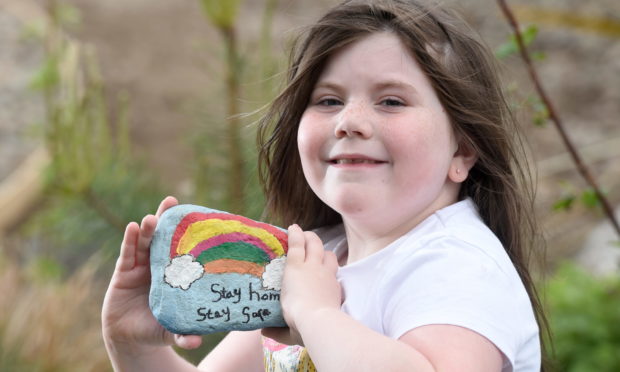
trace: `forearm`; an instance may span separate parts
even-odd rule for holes
[[[434,368],[425,356],[411,346],[373,331],[341,311],[334,309],[314,313],[304,318],[302,322],[296,325],[302,337],[303,341],[317,369],[322,372],[337,371],[376,371],[380,370],[416,372],[435,372]]]
[[[155,372],[159,371],[196,372],[198,368],[182,358],[169,346],[147,346],[143,345],[137,346],[130,346],[106,341],[105,344],[110,360],[115,371],[151,371]]]
[[[199,365],[201,369],[206,371],[227,372],[255,372],[263,370],[263,355],[260,329],[254,331],[234,331],[229,333],[204,359]]]

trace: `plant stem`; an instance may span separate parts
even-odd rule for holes
[[[229,195],[230,208],[233,213],[244,213],[244,172],[243,149],[241,138],[238,101],[240,89],[239,74],[239,57],[237,41],[234,26],[229,27],[220,27],[227,49],[227,73],[226,80],[228,108],[227,127],[229,146],[229,159],[230,163],[229,176],[229,187],[228,191]]]
[[[543,87],[526,47],[517,21],[513,13],[504,0],[498,0],[499,5],[514,32],[520,54],[526,66],[530,77],[543,103],[547,108],[550,118],[557,130],[577,169],[581,175],[594,191],[603,208],[603,211],[611,222],[619,237],[620,235],[620,226],[615,216],[611,205],[600,189],[595,179],[589,169],[584,163],[574,145],[568,136],[567,132],[555,108]]]
[[[99,199],[92,189],[93,188],[88,187],[83,192],[83,196],[86,203],[89,206],[105,221],[111,226],[116,229],[122,233],[125,229],[124,223],[109,209],[107,204]]]

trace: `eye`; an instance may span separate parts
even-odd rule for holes
[[[320,99],[317,103],[317,105],[322,106],[333,106],[342,105],[342,102],[337,99],[333,98],[323,98],[325,99]]]
[[[394,98],[386,98],[379,103],[384,106],[396,107],[401,106],[405,106],[405,103],[398,99]]]

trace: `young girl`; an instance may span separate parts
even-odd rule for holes
[[[539,371],[541,360],[538,319],[543,318],[526,265],[535,231],[530,194],[515,141],[516,126],[505,102],[487,50],[455,16],[434,6],[425,6],[415,0],[351,0],[336,7],[310,28],[293,53],[287,86],[261,123],[261,172],[267,196],[267,209],[275,222],[289,225],[289,250],[282,291],[282,308],[289,328],[230,333],[197,367],[205,371],[436,371]],[[163,201],[155,216],[146,216],[140,225],[129,223],[103,309],[103,334],[112,363],[118,371],[196,371],[167,345],[194,348],[200,344],[200,336],[171,335],[158,325],[148,309],[149,268],[148,247],[158,216],[177,201],[170,197]]]

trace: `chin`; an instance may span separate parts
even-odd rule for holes
[[[381,208],[381,203],[377,201],[373,201],[371,196],[370,198],[368,193],[350,192],[348,193],[343,193],[337,198],[332,197],[328,204],[339,213],[344,216],[353,216],[371,212],[377,208]]]

